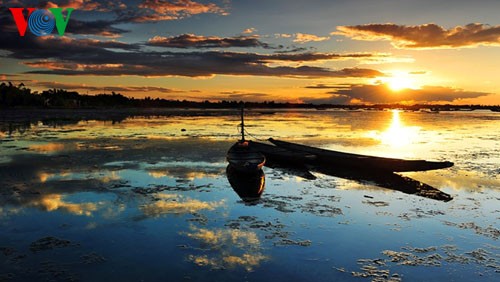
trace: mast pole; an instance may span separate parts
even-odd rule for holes
[[[242,139],[241,139],[244,143],[245,139],[244,132],[244,103],[241,108],[241,133]]]

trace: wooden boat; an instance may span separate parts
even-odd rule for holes
[[[284,173],[310,180],[315,180],[316,176],[310,172],[316,172],[328,175],[356,181],[366,183],[367,181],[381,187],[402,192],[408,194],[412,194],[427,198],[438,200],[446,202],[452,199],[450,195],[426,184],[404,176],[397,174],[392,171],[369,166],[361,161],[355,165],[346,165],[345,156],[342,158],[335,158],[326,162],[317,159],[317,155],[296,151],[289,150],[282,147],[253,141],[249,141],[249,145],[266,156],[266,161],[265,166],[283,171]],[[351,156],[355,154],[342,153]],[[380,159],[387,160],[385,157]]]
[[[298,164],[304,164],[316,160],[317,156],[316,155],[303,152],[292,151],[281,147],[267,144],[253,141],[248,141],[249,145],[252,149],[261,153],[266,157],[266,162],[269,160],[274,161],[278,161],[282,162],[283,161],[297,165]]]
[[[445,162],[418,160],[410,160],[390,158],[379,157],[355,154],[348,153],[317,148],[289,142],[277,140],[270,138],[269,141],[278,147],[285,149],[300,156],[309,155],[315,156],[301,159],[307,163],[317,165],[324,165],[329,167],[356,168],[364,170],[371,170],[389,172],[423,171],[446,168],[450,167],[454,165],[452,162],[444,161]],[[275,154],[280,153],[277,150]],[[284,158],[286,155],[282,155]]]
[[[232,167],[236,170],[240,172],[249,173],[253,173],[261,170],[265,163],[266,159],[262,152],[258,151],[254,147],[249,145],[249,142],[245,140],[244,131],[244,113],[242,107],[241,114],[241,132],[242,138],[237,142],[231,146],[227,153],[227,160]]]
[[[265,156],[260,152],[256,150],[250,146],[248,141],[239,141],[230,147],[227,153],[227,160],[231,166],[235,169],[241,172],[255,172],[261,169],[265,162]]]

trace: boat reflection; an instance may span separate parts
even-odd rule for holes
[[[262,169],[256,171],[251,173],[247,173],[239,171],[232,166],[233,165],[228,165],[226,169],[227,178],[230,184],[233,189],[244,202],[249,203],[254,203],[258,202],[264,190],[265,186],[265,175]]]
[[[370,183],[379,187],[427,198],[440,201],[447,202],[453,199],[452,196],[436,188],[406,176],[391,172],[373,171],[367,171],[356,169],[348,169],[336,166],[323,166],[306,164],[297,164],[269,158],[264,166],[274,169],[279,170],[287,174],[310,180],[315,180],[316,176],[310,172],[316,172],[327,175],[355,181],[364,184]],[[252,173],[240,172],[231,165],[228,165],[226,169],[227,178],[232,188],[245,203],[255,204],[259,201],[265,187],[265,175],[262,169]]]
[[[308,165],[304,165],[300,166],[275,160],[268,159],[266,166],[275,169],[281,170],[288,174],[290,174],[307,179],[314,180],[316,177],[309,172],[316,172],[331,176],[352,180],[365,184],[368,182],[380,187],[402,192],[406,194],[411,194],[436,200],[447,202],[453,199],[449,194],[445,193],[434,187],[411,178],[390,172],[374,172],[352,169],[347,169],[340,167],[331,167]]]

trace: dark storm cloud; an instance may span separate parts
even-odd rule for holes
[[[281,53],[269,54],[226,52],[155,52],[142,49],[139,44],[133,44],[110,40],[84,39],[77,39],[69,37],[49,36],[36,37],[28,32],[24,37],[20,37],[10,15],[3,12],[1,18],[9,18],[11,25],[0,25],[0,50],[7,51],[0,53],[0,56],[23,60],[22,63],[35,69],[28,73],[43,74],[80,75],[133,75],[149,77],[156,76],[172,76],[207,77],[219,74],[228,75],[248,75],[304,78],[327,77],[370,77],[383,76],[381,72],[372,69],[352,68],[346,68],[338,70],[314,66],[307,66],[306,62],[368,58],[386,56],[379,54],[358,53],[348,54],[324,53]],[[68,25],[68,32],[83,33],[97,33],[110,36],[126,32],[123,30],[112,29],[111,23],[104,21],[82,22],[72,20]],[[108,27],[103,29],[110,33],[104,34],[100,27]],[[77,32],[78,27],[83,30]],[[292,62],[296,66],[289,66]],[[199,11],[203,10],[200,5]]]
[[[75,39],[67,37],[52,36],[38,37],[30,36],[20,37],[15,33],[10,33],[10,39],[3,42],[0,48],[9,52],[8,56],[12,58],[27,60],[24,64],[41,70],[34,70],[29,73],[46,74],[77,75],[111,75],[115,76],[124,75],[153,76],[186,76],[190,77],[211,76],[218,74],[294,77],[306,78],[315,77],[368,77],[383,76],[380,72],[372,69],[348,68],[339,70],[310,66],[279,66],[271,67],[267,63],[309,62],[323,60],[333,60],[349,58],[363,58],[372,55],[366,54],[341,54],[319,53],[287,54],[267,54],[227,52],[155,52],[138,50],[137,45],[114,41],[103,41],[92,39]],[[116,51],[112,49],[123,49],[127,52]]]
[[[177,20],[200,14],[213,14],[228,15],[227,10],[212,3],[200,3],[195,1],[187,0],[165,1],[167,0],[145,0],[138,3],[126,5],[124,1],[109,1],[105,3],[98,1],[69,0],[57,1],[44,1],[17,0],[13,1],[0,2],[0,11],[3,16],[11,15],[7,8],[14,7],[35,7],[45,9],[58,7],[75,9],[67,28],[67,33],[77,34],[94,35],[109,37],[118,37],[129,31],[116,27],[116,25],[123,24]],[[108,20],[89,20],[86,18],[90,12],[105,15]],[[9,23],[13,23],[12,17],[6,17]]]
[[[93,35],[101,36],[106,37],[119,37],[123,34],[131,31],[127,30],[112,26],[118,24],[121,22],[113,21],[102,20],[90,21],[83,21],[76,19],[71,19],[67,26],[66,33],[72,34]]]
[[[156,36],[148,40],[147,45],[151,46],[175,48],[215,48],[244,47],[254,47],[273,48],[270,45],[259,40],[257,35],[249,36],[221,37],[215,36],[206,36],[191,34],[183,34],[181,35],[168,37]]]
[[[310,89],[336,89],[347,88],[351,88],[351,85],[339,84],[332,85],[320,84],[317,84],[313,85],[305,86],[305,88]]]
[[[289,47],[280,46],[280,48],[285,48],[285,50],[274,51],[276,52],[274,53],[292,53],[301,52],[305,52],[308,50],[315,50],[315,48],[311,46],[312,47],[306,48],[307,47],[303,47],[287,46]]]
[[[130,31],[113,26],[121,23],[115,20],[105,20],[83,21],[77,18],[76,13],[72,13],[64,34],[70,34],[93,35],[108,37],[119,37],[123,34]],[[15,40],[20,38],[19,34],[13,18],[10,11],[4,6],[0,6],[0,40],[4,42],[8,40]],[[32,37],[29,31],[24,38],[23,36],[21,39]]]
[[[131,92],[141,92],[145,93],[152,92],[156,92],[168,94],[169,93],[180,93],[184,91],[167,88],[162,87],[148,86],[104,86],[106,87],[98,86],[94,86],[82,84],[77,84],[63,83],[44,81],[35,81],[31,83],[41,87],[49,88],[53,88],[69,90],[85,90],[93,92],[118,92],[122,93]]]
[[[320,104],[325,103],[330,103],[335,104],[344,101],[342,104],[355,100],[367,103],[397,103],[406,101],[411,102],[451,102],[468,98],[475,98],[483,96],[490,95],[490,93],[467,91],[450,87],[436,86],[425,86],[420,89],[403,89],[396,92],[392,90],[385,84],[380,84],[376,85],[353,85],[347,89],[340,89],[330,92],[331,97],[318,99],[312,99],[305,101],[308,102]]]
[[[269,54],[226,52],[158,52],[147,50],[145,45],[128,43],[111,40],[81,39],[68,37],[50,36],[35,37],[29,32],[23,37],[19,36],[11,15],[5,6],[1,6],[2,11],[0,18],[10,24],[0,25],[1,51],[0,56],[22,60],[22,64],[34,69],[28,73],[40,74],[71,75],[106,75],[110,76],[133,75],[148,77],[167,76],[207,77],[215,75],[246,75],[303,78],[336,77],[371,77],[384,76],[381,72],[372,69],[358,68],[331,69],[326,67],[308,66],[307,62],[354,59],[377,58],[387,56],[383,54],[356,53],[348,54],[308,52],[298,53],[279,53]],[[154,14],[179,18],[206,13],[226,15],[226,9],[211,3],[201,3],[189,0],[165,1],[157,0],[143,1],[133,7],[128,7],[121,2],[106,6],[94,1],[80,1],[74,0],[55,3],[48,1],[39,4],[45,7],[80,7],[81,11],[80,18],[73,15],[67,27],[67,34],[79,34],[117,37],[128,31],[115,26],[129,21],[125,18]],[[170,38],[159,38],[148,43],[172,47],[192,47],[199,48],[235,46],[272,48],[255,36],[223,37],[213,37],[193,35],[184,35]],[[105,14],[117,16],[108,20],[89,20],[83,17],[95,8]]]
[[[38,74],[81,75],[108,75],[112,76],[129,75],[146,76],[144,77],[167,76],[206,77],[219,74],[226,75],[243,75],[306,78],[333,77],[369,77],[382,76],[383,74],[376,70],[355,68],[346,68],[339,70],[332,70],[325,68],[307,66],[293,67],[286,66],[276,67],[270,67],[260,63],[250,63],[219,53],[187,53],[179,54],[165,53],[161,54],[125,53],[118,54],[114,53],[112,59],[101,58],[81,59],[79,63],[73,62],[58,62],[45,60],[26,63],[27,65],[38,68],[43,68],[47,70],[38,70],[27,72]]]
[[[384,54],[360,53],[348,53],[344,54],[334,53],[323,53],[307,52],[305,53],[292,53],[294,54],[286,53],[279,53],[267,56],[269,61],[293,61],[297,62],[308,61],[334,60],[358,59],[373,58],[388,57]]]
[[[102,58],[107,55],[112,55],[116,53],[105,48],[110,48],[128,50],[137,50],[140,46],[133,44],[129,44],[117,41],[104,41],[93,39],[75,39],[68,37],[51,36],[37,37],[28,34],[22,37],[12,33],[7,33],[3,35],[4,40],[0,46],[0,50],[5,50],[11,52],[7,57],[19,59],[49,59],[74,61],[84,60],[90,56]]]
[[[263,100],[266,96],[267,98],[272,97],[272,95],[265,93],[250,92],[236,91],[229,91],[227,92],[220,92],[222,95],[214,97],[210,97],[213,99],[220,100],[227,100],[250,101]]]

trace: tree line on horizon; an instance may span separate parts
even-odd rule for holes
[[[207,100],[203,102],[146,97],[140,99],[131,97],[127,97],[119,93],[87,95],[89,94],[81,94],[76,91],[70,91],[56,88],[45,90],[40,93],[33,91],[22,83],[15,85],[10,82],[7,83],[3,82],[0,85],[0,108],[32,107],[33,108],[61,108],[65,109],[78,108],[183,108],[236,108],[241,107],[241,101],[226,101],[212,102]],[[267,102],[244,102],[246,107],[265,108],[281,108],[285,107],[302,108],[306,108],[312,104],[284,103],[277,103],[273,101]]]
[[[350,109],[369,108],[376,109],[397,108],[409,110],[418,110],[423,108],[437,110],[446,110],[467,109],[471,110],[480,109],[490,109],[494,111],[500,111],[500,106],[472,105],[464,105],[460,106],[452,105],[412,105],[390,104],[364,105],[343,105],[323,104],[319,105],[308,103],[297,103],[266,101],[262,102],[222,101],[213,102],[206,100],[202,102],[183,100],[178,100],[146,97],[141,99],[131,97],[127,97],[119,93],[89,95],[57,88],[45,90],[41,92],[33,91],[22,83],[15,85],[11,82],[2,82],[0,85],[0,108],[45,108],[49,109],[53,108],[57,109],[116,108],[225,108],[239,108],[244,103],[245,108],[291,108],[316,109],[341,108]]]

